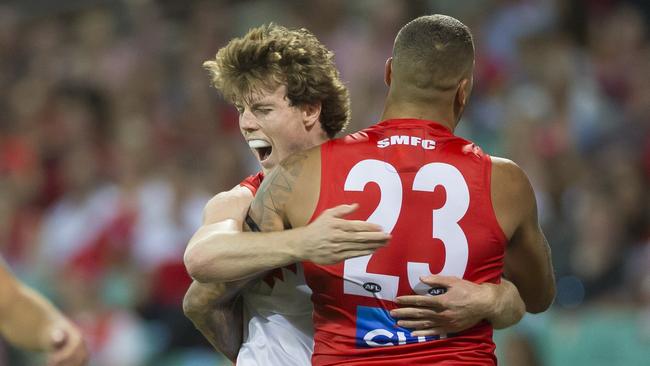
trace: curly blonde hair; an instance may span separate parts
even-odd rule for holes
[[[226,99],[235,104],[250,101],[252,94],[263,90],[270,91],[282,85],[287,86],[287,97],[292,106],[321,103],[320,124],[331,139],[346,127],[350,118],[349,94],[347,88],[343,85],[333,61],[334,54],[329,50],[307,29],[290,29],[271,23],[250,30],[242,38],[235,38],[217,52],[215,59],[207,61],[202,65],[210,72],[214,87],[220,91]]]

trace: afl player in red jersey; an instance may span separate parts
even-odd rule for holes
[[[477,283],[499,283],[502,274],[516,284],[529,312],[540,312],[548,308],[554,297],[555,289],[549,248],[538,223],[534,193],[524,172],[514,162],[489,156],[474,144],[453,134],[468,100],[473,83],[474,49],[471,33],[465,25],[452,17],[435,15],[417,18],[403,27],[396,37],[392,56],[386,63],[385,79],[389,89],[381,122],[366,129],[287,158],[265,178],[251,205],[250,216],[264,232],[306,226],[326,208],[345,203],[358,203],[361,208],[347,217],[366,221],[379,225],[393,236],[389,244],[368,255],[347,259],[341,263],[303,262],[306,282],[313,292],[315,344],[312,359],[313,365],[496,365],[491,323],[482,322],[467,330],[456,332],[431,332],[425,335],[413,331],[413,323],[394,323],[407,311],[429,306],[419,312],[436,319],[436,305],[446,294],[426,279],[433,274],[457,277]]]

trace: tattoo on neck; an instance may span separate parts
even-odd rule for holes
[[[282,162],[264,179],[262,184],[258,190],[250,209],[250,216],[259,226],[264,231],[278,231],[286,228],[288,224],[285,219],[284,208],[294,190],[294,185],[303,170],[308,155],[304,153],[298,153],[289,157]]]

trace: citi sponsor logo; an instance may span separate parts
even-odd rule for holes
[[[412,336],[410,330],[396,325],[396,320],[390,316],[386,309],[371,307],[357,306],[356,329],[356,346],[359,348],[368,348],[403,345],[407,344],[424,342],[439,339],[439,336],[416,337]]]
[[[436,143],[434,140],[420,138],[420,137],[404,135],[394,135],[377,141],[377,148],[384,148],[388,147],[392,145],[402,145],[419,146],[426,150],[431,150],[435,149]]]

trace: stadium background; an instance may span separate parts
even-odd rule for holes
[[[497,334],[502,365],[647,365],[650,355],[650,81],[649,2],[641,1],[592,0],[412,1],[369,0],[267,1],[75,0],[46,1],[24,0],[0,2],[0,252],[20,278],[42,291],[82,326],[93,352],[92,366],[199,365],[221,362],[181,313],[181,298],[189,282],[181,263],[183,248],[200,221],[202,206],[211,195],[230,188],[257,167],[238,133],[236,112],[218,97],[201,65],[232,37],[243,34],[249,27],[271,21],[290,26],[306,26],[336,53],[336,63],[351,92],[353,116],[349,132],[369,125],[379,118],[386,90],[381,74],[397,30],[409,19],[422,14],[438,12],[454,15],[471,27],[478,47],[474,93],[458,134],[476,140],[487,152],[512,158],[528,172],[537,194],[543,227],[551,244],[559,291],[554,308],[541,316],[529,316],[516,328]],[[39,358],[15,350],[0,341],[0,365],[39,365]]]

